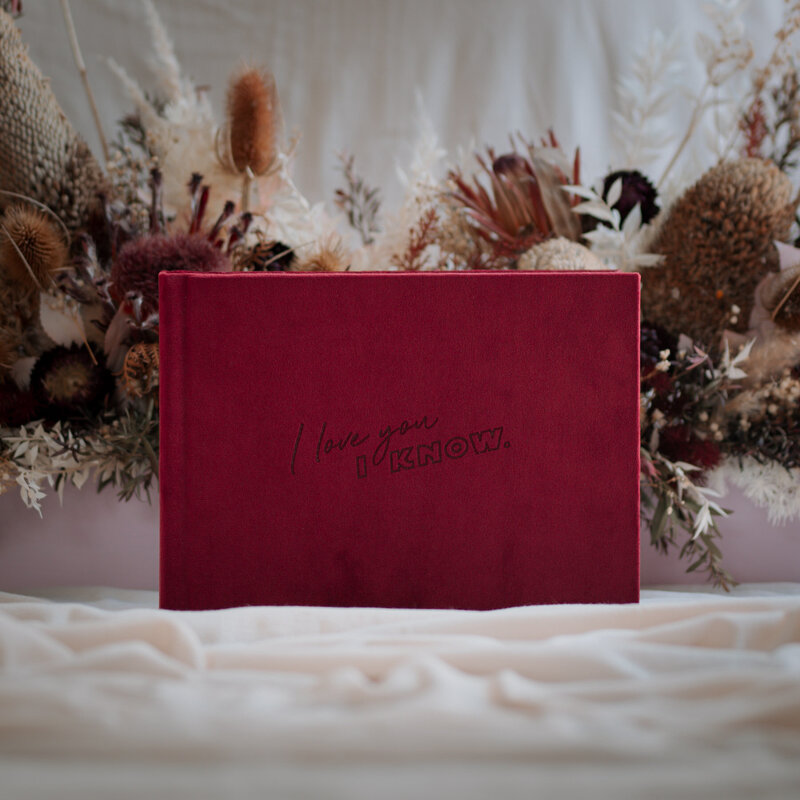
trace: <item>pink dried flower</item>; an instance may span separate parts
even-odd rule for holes
[[[126,302],[138,308],[141,319],[145,319],[158,311],[158,274],[162,271],[183,271],[214,272],[231,271],[231,265],[227,256],[211,243],[204,235],[178,233],[173,235],[153,234],[130,241],[121,250],[111,269],[112,286],[111,290],[116,301],[121,305]]]

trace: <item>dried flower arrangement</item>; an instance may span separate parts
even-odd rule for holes
[[[794,177],[800,148],[800,89],[791,40],[800,26],[800,1],[788,2],[774,51],[760,69],[743,31],[740,5],[720,2],[708,9],[717,35],[697,37],[707,79],[694,100],[686,133],[676,145],[662,131],[674,94],[675,41],[656,34],[619,88],[620,108],[613,116],[622,146],[614,169],[593,187],[581,183],[579,151],[569,158],[553,134],[535,143],[516,136],[505,153],[489,149],[472,163],[449,163],[425,121],[397,214],[380,217],[380,194],[357,174],[353,157],[341,156],[344,185],[333,199],[358,241],[299,193],[289,173],[296,142],[285,143],[276,82],[263,67],[242,68],[229,81],[225,120],[218,125],[204,96],[185,79],[151,0],[144,1],[160,72],[159,101],[153,103],[117,64],[111,63],[136,108],[122,123],[103,169],[71,126],[23,46],[13,20],[21,3],[5,3],[0,12],[0,443],[0,492],[16,484],[26,504],[39,510],[45,487],[81,486],[93,476],[100,488],[114,484],[123,499],[150,493],[158,469],[158,272],[167,269],[218,271],[340,270],[593,269],[639,270],[643,276],[641,347],[641,438],[642,490],[652,542],[660,550],[677,547],[689,566],[725,587],[732,580],[722,565],[714,486],[726,480],[741,487],[777,521],[800,514],[800,256]],[[679,173],[696,131],[706,125],[714,154],[703,174]],[[659,153],[675,148],[658,181],[648,172]],[[80,70],[82,63],[66,0],[64,14]]]

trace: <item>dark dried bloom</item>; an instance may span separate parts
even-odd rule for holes
[[[658,213],[659,207],[657,203],[658,193],[647,177],[637,170],[630,171],[616,171],[605,177],[603,185],[603,199],[607,200],[611,188],[618,180],[622,179],[622,190],[619,199],[611,206],[620,213],[621,220],[624,221],[630,212],[638,205],[640,206],[643,224],[649,223]]]
[[[714,441],[701,439],[686,425],[674,425],[661,430],[659,449],[662,455],[674,462],[681,461],[695,465],[706,471],[715,468],[721,461],[721,453]]]
[[[58,346],[42,354],[35,364],[31,376],[30,386],[39,411],[46,419],[84,419],[99,412],[114,388],[114,378],[110,371],[100,362],[96,362],[84,346],[75,344],[70,347]]]
[[[162,271],[182,271],[213,272],[230,271],[231,266],[227,257],[204,236],[179,233],[170,236],[159,234],[145,236],[128,242],[121,250],[112,267],[112,291],[118,303],[126,301],[139,302],[142,319],[158,311],[158,274]]]
[[[15,427],[25,424],[36,417],[36,407],[32,391],[20,389],[14,381],[10,379],[0,380],[0,426]]]

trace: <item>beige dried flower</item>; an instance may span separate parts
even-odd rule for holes
[[[47,80],[29,57],[11,16],[0,9],[0,163],[0,189],[33,198],[47,206],[60,217],[70,230],[75,230],[84,224],[99,192],[108,192],[108,186],[99,165],[84,142],[76,133],[60,108]],[[8,198],[0,195],[0,208],[8,202]]]
[[[672,331],[683,333],[708,346],[716,346],[723,329],[731,324],[730,309],[733,304],[742,310],[733,329],[742,332],[746,330],[757,284],[764,274],[776,268],[778,259],[773,240],[787,241],[795,210],[792,185],[787,176],[770,163],[759,159],[742,159],[722,163],[705,173],[678,201],[669,212],[653,245],[653,251],[664,255],[664,264],[648,270],[643,279],[642,304],[643,317]]]
[[[340,237],[336,234],[332,233],[320,240],[308,254],[300,259],[294,270],[305,272],[338,272],[345,271],[349,265],[349,256]]]
[[[518,261],[518,269],[523,270],[603,270],[607,269],[606,265],[593,253],[584,246],[563,237],[558,237],[546,241],[533,247],[520,257]]]

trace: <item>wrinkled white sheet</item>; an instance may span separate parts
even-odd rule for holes
[[[742,586],[728,596],[707,591],[645,590],[641,606],[528,607],[488,612],[253,607],[201,613],[159,612],[155,593],[83,589],[45,599],[0,593],[0,798],[284,797],[383,798],[651,797],[788,798],[800,796],[800,583]]]

